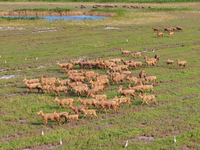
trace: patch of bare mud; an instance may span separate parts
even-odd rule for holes
[[[22,149],[25,150],[42,150],[51,149],[55,149],[60,147],[63,146],[59,144],[55,145],[51,144],[46,144],[48,145],[44,145],[33,147]]]
[[[107,27],[105,28],[103,29],[122,29],[124,28],[114,27]]]
[[[139,141],[143,141],[147,144],[155,139],[153,136],[150,136],[150,137],[143,135],[145,136],[140,136],[139,139]]]
[[[3,79],[9,79],[17,77],[20,77],[22,75],[16,75],[18,76],[11,74],[13,75],[5,75],[1,77],[0,76],[0,80]]]
[[[7,26],[9,27],[0,27],[0,30],[6,31],[9,30],[25,30],[25,28],[21,27],[13,27]]]

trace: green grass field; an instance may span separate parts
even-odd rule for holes
[[[88,2],[103,3],[109,3],[107,2],[114,3],[171,3],[186,2],[199,2],[199,0],[0,0],[0,1],[5,2]]]
[[[58,21],[50,22],[43,20],[14,20],[0,19],[0,35],[1,39],[0,44],[0,90],[0,120],[1,124],[0,129],[0,149],[92,149],[122,149],[128,139],[129,142],[127,149],[150,149],[154,150],[161,149],[173,149],[177,150],[194,149],[200,149],[200,112],[199,108],[200,104],[200,96],[199,92],[200,86],[200,64],[199,60],[200,48],[200,12],[198,7],[200,3],[154,4],[145,4],[145,6],[150,6],[155,7],[151,10],[145,9],[125,9],[121,8],[124,4],[116,3],[120,8],[104,10],[104,9],[94,11],[96,12],[111,13],[115,13],[116,15],[108,19],[92,21],[93,20],[77,21]],[[146,103],[141,108],[142,100],[139,96],[135,100],[131,99],[132,105],[130,108],[127,104],[119,107],[119,112],[115,113],[112,109],[107,111],[107,116],[104,111],[96,114],[100,117],[91,119],[89,117],[82,119],[84,114],[80,114],[80,123],[72,125],[69,123],[58,126],[56,121],[48,121],[47,127],[43,123],[43,118],[36,113],[41,109],[45,113],[62,112],[66,111],[75,114],[69,107],[59,109],[59,105],[53,101],[55,97],[55,93],[47,94],[37,93],[36,89],[26,94],[27,87],[23,85],[24,76],[29,79],[43,77],[54,77],[62,79],[67,79],[67,74],[56,65],[58,60],[61,64],[70,60],[87,59],[93,60],[97,58],[108,61],[108,57],[115,58],[123,58],[127,60],[143,61],[143,68],[131,69],[132,75],[137,76],[142,69],[149,75],[153,75],[157,77],[158,84],[154,87],[157,101],[160,105],[158,106],[151,102],[149,108]],[[36,9],[40,8],[53,9],[57,6],[61,8],[67,8],[73,11],[84,11],[93,12],[91,9],[94,4],[86,3],[87,9],[83,10],[80,9],[76,10],[74,6],[79,6],[83,3],[56,3],[51,5],[48,3],[38,3],[17,3],[14,5],[11,3],[1,3],[0,10],[5,11],[12,11],[16,9]],[[107,87],[104,92],[111,100],[115,95],[122,96],[118,92],[119,86],[122,85],[124,89],[128,89],[129,80],[118,85],[110,81],[111,86]],[[157,66],[146,67],[144,56],[153,57],[157,52],[160,56],[160,60]],[[142,52],[142,58],[134,58],[134,56],[123,56],[120,51],[120,47],[126,50]],[[168,33],[163,31],[163,27],[176,27],[176,25],[182,26],[183,31],[175,31],[173,36],[169,36]],[[177,58],[178,59],[187,61],[187,66],[178,68],[176,62]],[[157,27],[164,33],[164,37],[157,37],[157,33],[151,27]],[[169,58],[175,62],[175,66],[167,66],[165,61]],[[92,69],[99,74],[106,74],[106,70]],[[74,93],[69,91],[69,96],[77,100],[78,96]],[[2,79],[4,76],[8,77],[14,74],[14,78],[6,79]],[[61,93],[60,99],[68,97]],[[105,29],[108,27],[113,27],[118,29]],[[75,102],[75,105],[81,105],[81,102]],[[74,69],[81,70],[77,65]],[[174,136],[176,136],[176,143],[174,143]],[[64,143],[60,146],[60,139]],[[43,129],[44,135],[40,135]],[[156,52],[151,52],[153,48]],[[84,96],[80,98],[87,99]],[[85,82],[90,85],[88,81]]]

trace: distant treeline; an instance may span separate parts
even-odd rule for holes
[[[114,2],[118,3],[116,2],[132,3],[167,3],[182,2],[199,2],[199,0],[0,0],[1,2],[5,1],[14,2],[23,2],[38,1],[53,2],[92,2],[103,3],[110,2]]]

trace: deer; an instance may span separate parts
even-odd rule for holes
[[[137,56],[140,58],[142,56],[140,52],[136,52],[136,54],[134,51],[132,52],[134,55],[136,59],[136,55]]]
[[[53,101],[54,102],[56,102],[60,104],[60,105],[59,109],[63,106],[66,110],[65,105],[71,105],[69,104],[74,103],[74,99],[70,98],[68,99],[64,99],[60,100],[56,97]]]
[[[60,66],[60,70],[61,69],[64,67],[68,67],[69,63],[64,63],[60,64],[58,61],[57,64],[58,65]]]
[[[88,107],[83,105],[81,106],[74,106],[72,103],[68,106],[78,115],[79,112],[81,112],[81,110],[83,107],[86,111],[88,108]]]
[[[67,119],[69,119],[71,124],[72,124],[72,120],[77,120],[79,124],[79,117],[78,119],[79,115],[75,114],[77,115],[68,115],[68,113],[67,113],[65,114],[64,114]],[[67,120],[66,121],[67,123]]]
[[[167,59],[167,63],[166,61],[167,65],[172,64],[170,65],[174,65],[174,61],[169,59]]]
[[[127,97],[127,95],[131,95],[133,98],[134,100],[136,95],[135,92],[135,90],[122,90],[122,86],[120,86],[118,92],[120,92],[122,95]]]
[[[96,110],[91,109],[89,110],[85,110],[84,108],[80,109],[84,112],[84,115],[82,119],[88,115],[88,114],[91,115],[96,116],[98,119],[98,116],[96,114]],[[91,116],[91,118],[92,118],[92,117]]]
[[[128,55],[128,56],[132,53],[129,51],[123,51],[122,47],[121,49],[120,49],[123,55]]]
[[[96,107],[95,103],[95,99],[90,99],[82,100],[80,97],[76,100],[79,101],[85,106],[88,105],[94,105],[92,106]]]
[[[155,28],[153,27],[151,28],[155,31],[159,31],[159,28]]]
[[[179,69],[180,66],[182,66],[186,67],[187,63],[186,61],[179,61],[179,59],[177,59],[177,64]]]
[[[163,33],[158,31],[157,32],[157,36],[159,37],[163,37]]]
[[[39,114],[43,117],[44,121],[43,120],[44,125],[47,125],[47,121],[50,120],[56,120],[59,126],[60,118],[60,117],[55,111],[54,113],[50,113],[44,114],[42,110],[40,109],[38,113],[36,114],[40,115]]]
[[[154,101],[157,105],[159,105],[155,99],[156,96],[157,98],[157,95],[147,95],[145,94],[141,95],[141,92],[138,96],[142,98],[143,100],[142,105],[141,103],[141,108],[144,103],[145,103],[149,106],[150,106],[147,101],[151,101],[150,100]]]
[[[29,84],[38,83],[39,83],[39,79],[26,79],[26,77],[22,80],[27,83]]]
[[[128,103],[130,108],[131,106],[131,101],[129,97],[123,97],[122,95],[120,99],[119,97],[119,102],[118,100],[119,105],[123,103]]]

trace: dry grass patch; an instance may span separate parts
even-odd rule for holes
[[[130,13],[130,17],[133,16],[130,22],[132,24],[138,24],[136,25],[143,24],[147,24],[155,22],[163,22],[167,20],[175,19],[176,17],[177,16],[173,16],[166,13],[160,13],[162,12],[158,13],[154,12],[148,13],[140,13],[142,12],[138,13],[132,12]]]
[[[170,15],[166,13],[152,13],[154,12],[148,13],[142,13],[130,11],[125,15],[126,17],[116,19],[114,18],[104,19],[103,21],[99,20],[87,21],[76,21],[78,22],[70,21],[66,22],[71,25],[76,25],[93,26],[121,26],[136,25],[142,25],[157,22],[163,22],[167,20],[171,20],[177,18],[175,15]]]

